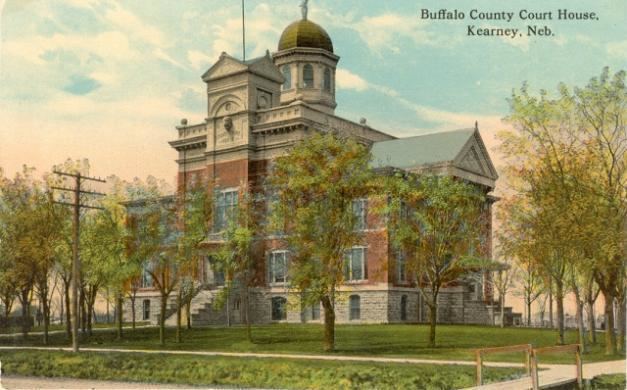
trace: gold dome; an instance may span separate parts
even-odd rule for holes
[[[304,19],[293,23],[286,27],[280,38],[278,48],[279,51],[298,47],[322,49],[333,53],[333,44],[327,32],[320,26],[308,20]]]

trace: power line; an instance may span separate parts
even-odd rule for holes
[[[83,181],[90,181],[106,183],[104,179],[81,175],[80,173],[71,173],[54,170],[53,173],[60,176],[72,177],[75,181],[75,188],[59,187],[52,187],[52,189],[63,191],[74,192],[74,203],[55,201],[55,203],[73,207],[73,246],[72,250],[73,254],[71,286],[72,294],[72,301],[71,305],[72,311],[72,346],[73,352],[78,352],[79,348],[78,343],[78,283],[80,276],[79,241],[80,233],[80,221],[79,217],[81,208],[98,209],[104,209],[101,207],[81,204],[80,200],[81,194],[90,195],[103,196],[106,194],[92,191],[81,190],[81,185]]]

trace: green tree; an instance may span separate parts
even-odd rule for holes
[[[404,252],[408,272],[416,276],[417,286],[429,309],[430,330],[428,344],[433,348],[436,344],[436,332],[438,305],[438,297],[442,287],[458,279],[467,271],[485,268],[486,260],[481,252],[482,246],[486,243],[487,225],[485,210],[486,198],[479,187],[448,176],[418,175],[406,174],[393,176],[387,186],[391,195],[390,215],[393,243]]]
[[[356,219],[353,209],[353,200],[368,196],[373,177],[369,164],[370,154],[367,148],[352,139],[344,139],[330,133],[314,135],[295,145],[287,155],[277,158],[268,184],[271,192],[276,194],[272,209],[275,229],[284,232],[283,240],[290,251],[290,285],[300,292],[303,305],[322,304],[324,311],[324,349],[331,352],[335,347],[335,308],[338,288],[344,279],[345,259],[347,250],[361,241],[362,235],[356,228]]]
[[[127,204],[129,215],[128,221],[129,237],[127,241],[128,254],[136,259],[141,259],[144,270],[150,274],[154,285],[160,293],[159,339],[161,345],[165,345],[165,322],[168,314],[167,307],[170,296],[177,286],[181,270],[178,266],[178,261],[176,239],[176,229],[177,217],[175,197],[163,195],[169,190],[164,182],[150,176],[145,182],[137,179],[126,188],[130,200]]]
[[[244,319],[246,326],[248,342],[252,342],[252,332],[250,318],[250,288],[255,280],[251,250],[257,221],[254,214],[255,208],[252,199],[252,195],[245,190],[240,198],[237,211],[228,222],[225,231],[221,233],[221,243],[211,252],[215,262],[216,270],[223,272],[225,276],[225,286],[220,292],[215,302],[216,308],[227,307],[227,316],[229,316],[229,297],[233,295],[234,291],[238,291],[242,297],[242,301],[244,309]]]
[[[551,275],[557,298],[560,342],[563,342],[562,317],[560,298],[568,287],[574,291],[580,308],[584,295],[577,285],[586,280],[585,272],[591,269],[595,281],[605,297],[606,353],[613,354],[616,347],[614,330],[613,303],[619,301],[622,312],[618,320],[624,321],[625,278],[624,233],[627,214],[627,133],[624,120],[627,104],[624,70],[611,75],[606,67],[599,78],[593,78],[585,87],[571,89],[563,84],[559,85],[556,97],[552,97],[545,91],[540,91],[539,96],[530,95],[527,85],[512,94],[508,119],[516,131],[501,134],[502,150],[509,159],[508,169],[515,178],[514,191],[527,199],[533,220],[524,227],[534,239],[534,244],[543,257],[542,268]]]
[[[176,336],[177,342],[181,342],[181,321],[183,305],[187,308],[187,316],[188,326],[191,326],[190,311],[191,301],[195,295],[197,290],[195,282],[198,278],[200,261],[205,252],[200,247],[201,242],[207,238],[212,212],[212,197],[209,191],[209,186],[202,179],[192,183],[186,183],[178,194],[177,205],[176,242],[176,266],[179,270],[178,281],[177,306],[177,331]]]
[[[0,191],[0,225],[2,229],[4,263],[9,267],[5,273],[4,278],[14,283],[22,313],[21,322],[22,334],[25,339],[30,327],[31,316],[30,311],[37,274],[33,271],[37,269],[37,256],[32,245],[38,244],[35,229],[37,222],[37,204],[42,195],[41,186],[33,176],[34,169],[24,166],[22,172],[17,173],[13,179],[4,179]]]

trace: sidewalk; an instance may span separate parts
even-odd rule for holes
[[[447,365],[460,365],[475,366],[475,361],[449,360],[441,360],[406,358],[393,358],[338,355],[320,355],[298,354],[227,352],[204,351],[168,350],[153,350],[131,349],[107,348],[81,348],[80,351],[93,352],[109,352],[163,354],[182,355],[213,356],[240,357],[269,358],[328,360],[391,363],[422,364]],[[70,347],[40,347],[18,346],[0,346],[0,350],[34,350],[71,351]],[[483,366],[494,367],[499,367],[520,368],[524,367],[522,363],[496,362],[486,362]],[[540,367],[560,366],[562,365],[544,365]]]
[[[544,370],[538,372],[539,386],[541,388],[548,386],[557,386],[561,384],[571,383],[576,377],[576,369],[575,365],[552,365],[548,367],[541,364],[539,368]],[[626,360],[617,360],[613,361],[590,363],[584,364],[582,374],[584,381],[592,378],[601,374],[618,374],[626,372]],[[466,390],[476,389],[477,390],[515,390],[532,389],[532,382],[530,377],[526,377],[520,379],[504,382],[495,383],[471,388]]]
[[[295,354],[227,352],[204,351],[168,350],[152,350],[109,348],[81,348],[81,351],[90,352],[104,352],[137,353],[183,355],[268,358],[299,359],[371,362],[386,363],[449,365],[455,365],[476,366],[475,361],[418,359],[414,358],[398,358],[334,355],[309,355]],[[541,386],[569,382],[576,376],[575,364],[539,364],[539,381]],[[597,375],[604,374],[624,373],[626,361],[622,360],[603,362],[583,364],[583,379],[590,379]],[[531,385],[530,376],[516,380],[497,383],[471,388],[484,390],[497,389],[509,390],[530,389]],[[71,351],[71,348],[14,346],[0,346],[0,350],[30,350]],[[484,367],[524,368],[523,363],[499,362],[485,362]]]
[[[27,389],[56,389],[71,389],[126,390],[153,389],[157,390],[178,389],[213,390],[219,388],[203,387],[196,387],[172,384],[158,384],[135,382],[107,381],[85,379],[32,377],[12,376],[4,376],[0,385],[0,390]]]

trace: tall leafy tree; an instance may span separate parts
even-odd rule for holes
[[[199,272],[199,265],[205,252],[200,248],[200,243],[207,238],[212,214],[212,195],[209,191],[209,186],[204,180],[198,180],[190,183],[186,183],[177,195],[176,210],[177,214],[175,250],[176,263],[179,273],[177,300],[177,342],[181,342],[181,321],[183,305],[187,308],[187,315],[188,325],[191,325],[190,310],[191,301],[195,295],[197,290],[196,282]]]
[[[127,205],[129,212],[128,225],[130,237],[127,241],[127,251],[133,256],[143,260],[144,271],[149,273],[155,287],[159,292],[160,297],[159,336],[160,344],[165,345],[165,323],[168,312],[168,302],[172,293],[177,287],[181,270],[178,266],[178,261],[176,241],[176,229],[177,217],[175,200],[174,196],[164,196],[168,191],[167,185],[154,177],[149,177],[145,183],[137,179],[128,187],[127,191],[131,200]]]
[[[221,238],[224,242],[213,250],[212,254],[215,262],[216,270],[223,272],[225,276],[225,285],[216,299],[216,308],[226,307],[228,312],[229,306],[229,297],[236,292],[240,293],[244,309],[244,321],[246,325],[248,342],[252,342],[252,333],[250,317],[250,287],[255,281],[254,265],[251,250],[258,220],[255,214],[255,207],[252,196],[247,191],[243,191],[237,212],[231,217]]]
[[[353,200],[369,196],[373,174],[369,166],[370,154],[367,148],[352,139],[344,139],[330,133],[314,135],[295,145],[287,155],[277,158],[268,185],[276,200],[272,206],[276,230],[284,232],[284,241],[290,252],[290,285],[299,291],[304,305],[322,304],[324,311],[324,349],[331,352],[335,347],[335,311],[339,286],[344,280],[345,252],[362,239],[361,234],[356,228],[356,219],[353,209]]]
[[[486,261],[481,250],[486,243],[487,223],[485,209],[486,199],[480,187],[446,176],[419,175],[405,174],[392,176],[388,189],[391,195],[390,212],[393,242],[405,253],[408,272],[415,275],[418,287],[429,309],[430,330],[428,344],[433,348],[436,344],[436,332],[438,305],[438,297],[442,288],[469,271],[484,268]]]
[[[511,112],[508,119],[516,131],[502,134],[502,150],[509,159],[509,170],[516,179],[514,190],[529,203],[533,222],[524,226],[544,260],[540,266],[543,272],[550,274],[557,295],[560,342],[564,342],[559,295],[563,295],[562,287],[567,286],[573,290],[580,308],[583,295],[578,287],[586,271],[590,270],[605,299],[606,353],[613,354],[616,348],[613,309],[614,301],[620,301],[623,314],[618,317],[621,321],[624,317],[625,276],[624,235],[627,212],[627,132],[625,126],[625,116],[627,104],[624,70],[612,75],[606,67],[599,77],[593,78],[585,87],[572,89],[560,83],[556,96],[552,97],[545,90],[536,95],[530,94],[527,86],[514,92],[510,101]]]

